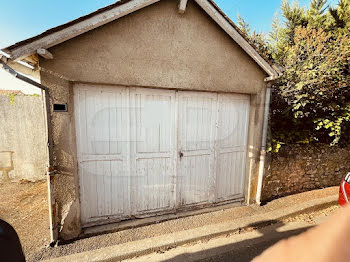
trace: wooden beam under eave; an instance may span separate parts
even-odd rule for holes
[[[53,55],[46,49],[42,48],[38,48],[40,49],[37,49],[37,54],[41,56],[46,59],[53,59]]]
[[[40,71],[38,70],[34,70],[27,67],[17,62],[13,61],[10,60],[8,63],[9,66],[18,72],[25,75],[33,78],[41,80],[40,79]]]
[[[184,14],[186,9],[187,3],[188,0],[180,0],[179,4],[178,11],[180,14]]]
[[[23,61],[27,63],[28,63],[33,66],[37,65],[39,61],[38,56],[37,54],[33,54],[29,56],[28,56],[21,60]]]

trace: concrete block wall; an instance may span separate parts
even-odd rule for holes
[[[45,172],[47,164],[47,136],[45,115],[44,100],[43,96],[33,96],[1,94],[0,97],[0,181],[9,180],[19,180],[23,179],[31,181],[41,180],[45,179]]]

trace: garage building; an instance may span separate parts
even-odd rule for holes
[[[49,169],[51,230],[53,239],[71,239],[84,232],[84,228],[125,220],[183,212],[190,210],[232,203],[248,204],[256,202],[260,187],[261,151],[264,146],[264,121],[268,107],[268,84],[279,76],[279,69],[257,51],[239,30],[211,0],[123,0],[85,16],[3,49],[9,56],[5,59],[8,65],[25,73],[29,72],[16,62],[20,60],[32,65],[42,84],[49,92],[49,132],[52,136],[51,150],[52,156]]]

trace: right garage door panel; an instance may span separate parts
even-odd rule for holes
[[[246,163],[249,114],[249,105],[250,103],[249,96],[241,95],[223,94],[219,94],[218,99],[218,103],[219,107],[218,112],[217,147],[216,145],[216,197],[217,201],[222,201],[245,196],[244,195],[244,189],[245,167]]]
[[[247,145],[250,99],[249,95],[224,94],[197,92],[178,92],[178,127],[177,184],[177,194],[176,198],[178,207],[198,205],[221,202],[236,199],[244,198],[245,171],[247,150]]]

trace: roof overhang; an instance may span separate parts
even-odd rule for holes
[[[9,55],[0,51],[0,63],[2,64],[4,63],[11,67],[13,69],[21,73],[22,74],[29,76],[36,79],[40,79],[40,75],[39,73],[32,64],[21,60],[19,61],[14,61],[9,59],[10,57]]]
[[[60,26],[51,29],[41,34],[17,43],[1,50],[9,55],[9,60],[18,61],[25,59],[25,61],[37,61],[37,53],[41,53],[45,50],[103,25],[160,1],[162,0],[122,0],[113,4]],[[252,45],[242,32],[238,28],[223,12],[212,0],[194,0],[236,43],[268,74],[271,79],[277,78],[282,72],[260,53],[256,47]]]

